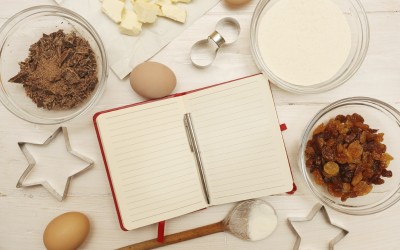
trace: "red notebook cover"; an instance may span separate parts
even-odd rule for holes
[[[120,212],[113,185],[105,155],[96,119],[99,115],[110,112],[135,106],[149,103],[167,99],[181,96],[206,89],[225,84],[250,77],[261,74],[252,75],[220,83],[197,89],[184,92],[177,93],[161,98],[152,100],[148,100],[136,103],[131,104],[110,109],[102,111],[95,113],[93,117],[93,121],[98,141],[104,164],[106,170],[107,176],[112,194],[114,203],[116,210],[120,226],[123,231],[128,231],[124,226],[122,220]],[[293,194],[297,189],[295,184],[293,181],[293,189],[286,193]],[[281,127],[281,131],[286,130],[286,125],[282,124]],[[283,136],[282,138],[284,143]]]

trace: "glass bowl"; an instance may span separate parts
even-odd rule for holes
[[[391,106],[381,101],[375,99],[364,97],[353,97],[337,101],[329,105],[318,112],[307,126],[301,141],[299,156],[299,166],[306,183],[311,191],[321,202],[338,211],[344,213],[356,215],[364,215],[379,212],[395,204],[400,198],[399,189],[400,191],[400,158],[397,156],[400,151],[400,112]],[[328,193],[327,188],[316,184],[313,177],[305,163],[306,159],[305,150],[307,142],[312,136],[314,129],[322,123],[327,123],[330,119],[335,117],[340,114],[344,115],[358,113],[365,119],[365,124],[369,124],[370,128],[377,129],[379,133],[384,133],[384,138],[383,142],[387,147],[387,152],[394,157],[388,167],[393,173],[391,178],[383,178],[385,183],[378,185],[374,185],[371,192],[363,196],[359,196],[355,198],[349,198],[344,202]]]
[[[77,14],[64,8],[56,6],[38,6],[26,9],[14,15],[1,27],[0,32],[0,99],[4,106],[15,115],[24,120],[37,124],[56,124],[64,122],[84,113],[92,107],[101,96],[105,88],[106,82],[108,75],[108,65],[106,53],[102,42],[99,36],[95,30],[87,21]],[[19,63],[25,60],[28,56],[30,46],[38,41],[44,33],[49,34],[62,29],[66,33],[73,31],[88,41],[95,55],[97,63],[98,82],[92,94],[87,98],[78,106],[68,110],[48,110],[43,108],[39,108],[26,94],[22,84],[10,83],[9,79],[17,74],[20,70]]]
[[[367,52],[369,41],[369,28],[367,16],[359,0],[330,0],[341,9],[349,25],[351,34],[351,45],[349,53],[345,62],[342,66],[330,79],[308,86],[298,85],[284,80],[278,76],[268,67],[266,58],[263,58],[258,41],[258,37],[261,31],[260,24],[262,18],[271,8],[275,4],[281,0],[261,0],[256,7],[251,23],[250,35],[251,37],[251,51],[256,64],[260,70],[272,83],[281,88],[290,92],[303,94],[323,92],[341,85],[354,75],[361,65]]]

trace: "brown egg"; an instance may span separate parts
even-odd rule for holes
[[[240,5],[245,4],[251,1],[252,0],[225,0],[226,3],[232,5]]]
[[[44,244],[48,250],[75,250],[83,243],[87,236],[90,230],[90,224],[88,218],[84,214],[77,212],[67,212],[53,219],[47,226],[44,232],[43,238]]]
[[[166,66],[160,63],[154,62],[145,62],[140,64],[133,69],[130,75],[130,82],[131,86],[135,92],[142,96],[146,98],[152,99],[159,98],[169,95],[174,89],[176,85],[176,77],[172,70]]]

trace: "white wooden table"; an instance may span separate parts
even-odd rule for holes
[[[95,167],[72,180],[66,201],[58,202],[43,188],[16,189],[15,184],[28,165],[17,144],[18,141],[30,141],[43,142],[58,126],[38,126],[20,120],[0,105],[0,249],[12,249],[21,250],[44,249],[42,234],[48,222],[55,217],[67,211],[79,211],[87,214],[90,219],[92,228],[89,236],[81,249],[112,249],[156,237],[156,224],[132,231],[126,232],[120,230],[110,190],[91,119],[92,115],[98,111],[143,100],[131,90],[127,80],[119,81],[111,71],[106,90],[102,98],[90,112],[65,124],[68,128],[72,147],[95,161]],[[316,201],[303,182],[297,164],[298,149],[301,135],[307,123],[317,111],[332,101],[351,96],[366,96],[380,99],[400,109],[400,0],[362,0],[368,15],[371,31],[370,47],[366,58],[360,70],[346,84],[326,93],[310,95],[294,95],[272,86],[280,121],[287,124],[288,130],[283,133],[298,190],[294,195],[279,195],[264,198],[275,207],[279,217],[278,229],[268,238],[258,242],[244,242],[226,233],[221,233],[170,246],[164,249],[207,249],[211,250],[234,249],[292,249],[297,237],[288,222],[287,217],[306,216]],[[257,1],[254,0],[244,8],[232,10],[220,3],[155,56],[153,60],[166,64],[177,74],[178,83],[175,92],[181,92],[259,72],[253,62],[249,46],[249,27],[252,14]],[[400,249],[400,203],[383,212],[368,216],[349,216],[328,210],[332,220],[351,232],[336,245],[336,249]],[[194,42],[207,36],[219,18],[232,15],[243,25],[239,41],[229,47],[224,48],[211,68],[203,70],[193,68],[188,58],[188,51]],[[222,220],[233,204],[222,206],[217,206],[167,221],[165,233],[169,234]],[[328,241],[338,233],[337,229],[327,224],[321,216],[317,216],[315,220],[299,225],[304,233],[302,249],[327,249]],[[42,4],[54,4],[52,0],[0,0],[0,25],[15,13],[30,6]]]

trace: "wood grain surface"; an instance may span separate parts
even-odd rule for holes
[[[67,198],[60,203],[41,187],[18,189],[14,186],[28,165],[16,142],[20,141],[43,142],[58,126],[41,126],[28,123],[14,116],[0,104],[0,250],[17,250],[45,249],[41,238],[46,225],[55,217],[67,211],[78,211],[86,214],[91,222],[91,232],[81,249],[113,249],[155,238],[157,234],[157,225],[152,225],[128,232],[122,231],[119,226],[111,194],[91,118],[95,112],[144,100],[131,90],[128,79],[119,80],[111,71],[105,93],[95,107],[84,115],[64,124],[68,128],[72,148],[95,161],[95,167],[87,172],[72,179]],[[307,188],[300,174],[297,163],[298,150],[302,133],[307,123],[317,111],[333,101],[352,96],[366,96],[380,99],[400,109],[400,0],[361,0],[367,11],[371,30],[370,45],[366,59],[357,73],[344,85],[325,93],[308,95],[297,95],[286,92],[273,86],[272,88],[280,121],[287,124],[288,130],[283,133],[294,177],[299,190],[293,195],[277,195],[264,198],[276,209],[279,219],[277,230],[267,239],[257,242],[242,241],[227,233],[219,233],[169,246],[161,249],[226,250],[263,249],[291,250],[295,244],[296,235],[287,221],[288,217],[306,216],[317,201]],[[250,4],[242,8],[230,9],[221,2],[179,36],[152,59],[167,65],[176,73],[178,83],[175,92],[181,92],[253,74],[259,72],[252,59],[249,43],[250,23],[257,0],[253,0]],[[381,213],[367,216],[349,216],[327,209],[333,222],[349,231],[348,235],[336,245],[335,249],[348,250],[373,250],[377,249],[394,250],[400,248],[400,204],[397,204]],[[198,40],[203,39],[213,31],[216,22],[224,16],[230,16],[238,19],[243,28],[238,41],[231,46],[223,48],[212,66],[202,71],[191,66],[188,56],[192,44]],[[167,235],[217,222],[223,219],[234,204],[229,204],[210,208],[167,221],[165,231]],[[329,226],[323,218],[318,217],[300,226],[306,232],[302,239],[302,249],[327,249],[329,240],[337,234],[336,229]],[[55,4],[50,0],[0,0],[0,25],[17,12],[31,6],[43,4]]]

